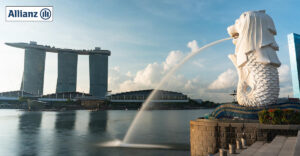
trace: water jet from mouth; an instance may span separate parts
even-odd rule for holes
[[[233,39],[230,37],[228,38],[227,38],[215,41],[205,45],[202,47],[196,50],[191,52],[185,57],[177,64],[165,75],[157,86],[151,93],[145,101],[142,106],[140,110],[136,115],[127,132],[121,144],[133,144],[130,142],[131,136],[135,133],[133,133],[135,128],[143,113],[149,106],[151,102],[151,101],[155,96],[157,92],[169,79],[179,68],[189,60],[199,53],[205,49],[220,43],[225,41],[228,40]]]

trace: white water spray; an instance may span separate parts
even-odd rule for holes
[[[148,144],[128,144],[123,142],[119,140],[114,140],[112,141],[99,144],[98,145],[98,146],[103,147],[117,147],[130,148],[134,148],[151,149],[173,149],[173,147],[171,146],[164,145]]]
[[[222,42],[231,39],[231,37],[230,37],[228,38],[227,38],[215,41],[205,45],[195,51],[193,51],[187,55],[184,59],[174,66],[163,78],[157,86],[151,93],[143,104],[142,107],[135,117],[128,130],[123,140],[124,143],[130,143],[129,140],[132,134],[132,132],[143,111],[145,110],[150,103],[152,99],[156,94],[157,92],[165,83],[174,73],[176,71],[185,63],[189,60],[194,56],[203,50],[207,48]]]

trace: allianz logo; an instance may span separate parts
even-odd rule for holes
[[[19,17],[38,17],[38,12],[24,12],[21,10],[9,10],[9,14],[8,17],[14,17],[12,18]]]
[[[17,21],[18,22],[23,22],[21,21],[28,22],[32,22],[39,21],[46,22],[53,21],[53,7],[51,6],[44,7],[40,6],[32,7],[33,6],[28,7],[30,6],[8,6],[6,8],[6,21],[11,22]]]

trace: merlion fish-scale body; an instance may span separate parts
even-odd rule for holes
[[[230,36],[233,37],[233,42],[236,46],[235,50],[235,54],[230,54],[229,57],[235,66],[237,70],[239,78],[237,89],[237,100],[240,105],[247,106],[264,106],[276,103],[278,98],[280,89],[279,86],[279,81],[278,68],[281,64],[277,56],[276,52],[279,48],[274,38],[276,31],[273,21],[270,16],[265,13],[265,11],[250,11],[242,14],[239,19],[237,19],[234,25],[230,26],[227,30]]]

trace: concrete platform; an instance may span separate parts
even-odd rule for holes
[[[295,148],[293,155],[296,156],[300,156],[300,131],[298,131],[298,133],[296,141],[295,147],[294,150]]]
[[[255,153],[266,143],[262,141],[258,141],[256,142],[248,148],[244,150],[239,154],[236,155],[243,156],[252,156],[254,152]]]
[[[227,149],[229,144],[233,143],[237,140],[244,138],[249,146],[253,144],[258,141],[266,142],[271,144],[274,139],[274,145],[283,148],[286,139],[290,140],[285,144],[290,144],[291,140],[287,137],[296,137],[300,129],[300,125],[281,125],[261,124],[256,120],[235,120],[225,119],[221,120],[215,119],[199,119],[190,121],[190,134],[191,156],[206,156],[210,154],[213,155],[218,152],[220,148]],[[280,138],[283,139],[276,145],[275,141]],[[279,138],[275,139],[276,136],[285,136]],[[281,141],[284,144],[278,145]],[[281,150],[277,151],[277,156]],[[267,145],[264,144],[262,147]],[[265,152],[264,150],[260,152]],[[300,143],[299,148],[300,150]],[[300,154],[297,155],[300,156]]]
[[[283,136],[276,136],[274,140],[269,144],[265,144],[254,153],[255,156],[273,156],[278,155],[278,154],[280,151],[282,147],[285,143],[287,139],[287,137]]]
[[[293,137],[281,136],[277,136],[269,143],[267,143],[263,141],[258,141],[256,142],[246,149],[241,150],[237,150],[237,154],[226,154],[229,156],[300,156],[300,132],[299,130],[298,135],[299,136]],[[215,156],[219,156],[219,153],[215,154],[213,155]]]
[[[296,140],[297,142],[297,137],[288,137],[285,143],[281,149],[279,153],[279,156],[292,156],[295,150]]]

